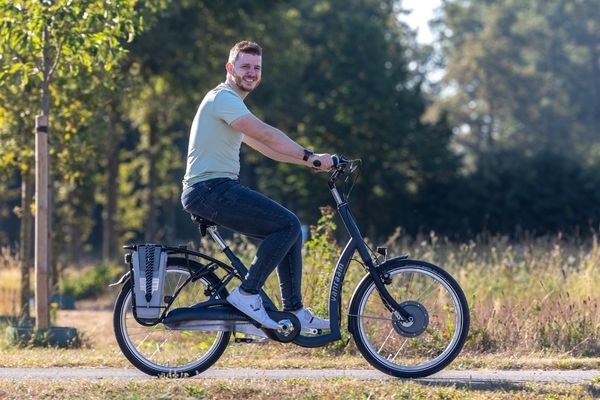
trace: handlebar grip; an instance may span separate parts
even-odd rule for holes
[[[340,157],[336,155],[332,155],[333,167],[337,167],[337,165],[338,165],[340,161]]]

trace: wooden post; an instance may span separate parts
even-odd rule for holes
[[[48,132],[48,115],[41,115],[36,117],[36,173],[35,202],[36,206],[35,219],[35,269],[36,283],[35,287],[36,321],[37,329],[45,329],[49,327],[49,312],[48,271],[49,261],[48,257],[49,251],[49,192],[48,188],[49,166]]]

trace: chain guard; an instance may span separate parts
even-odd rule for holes
[[[283,332],[276,330],[264,329],[264,331],[267,335],[267,336],[273,340],[284,343],[292,342],[299,335],[301,331],[301,326],[300,322],[296,316],[292,312],[272,311],[267,311],[268,315],[275,321],[288,320],[292,322],[293,328],[288,332]]]

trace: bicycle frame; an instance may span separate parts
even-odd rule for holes
[[[399,313],[399,319],[407,319],[411,316],[390,296],[384,284],[380,271],[374,263],[369,249],[365,243],[358,227],[351,213],[348,203],[339,192],[336,187],[335,182],[341,171],[335,171],[331,176],[328,183],[329,187],[337,206],[337,210],[348,232],[350,237],[336,264],[332,277],[329,293],[329,307],[330,333],[314,336],[304,336],[300,335],[292,342],[304,347],[319,347],[341,339],[341,310],[342,302],[341,295],[343,283],[350,262],[355,252],[358,252],[375,284],[386,306],[390,311]],[[230,249],[218,233],[215,227],[209,227],[208,232],[213,239],[222,249],[240,276],[245,276],[248,271],[245,266]],[[266,309],[276,309],[269,297],[261,290]]]
[[[330,333],[312,337],[298,336],[293,342],[304,347],[319,347],[334,341],[341,339],[340,325],[342,300],[341,295],[343,283],[349,264],[355,252],[358,252],[366,267],[369,274],[373,279],[378,290],[387,307],[392,311],[397,311],[403,319],[411,317],[389,294],[385,286],[380,273],[374,262],[369,249],[365,243],[358,227],[351,213],[348,202],[344,199],[335,186],[335,181],[338,175],[336,170],[329,181],[330,190],[336,202],[338,212],[350,237],[338,260],[333,274],[329,292],[329,305]]]
[[[148,322],[137,318],[132,283],[133,274],[132,253],[126,254],[125,259],[131,268],[116,284],[125,283],[117,299],[113,321],[117,343],[129,361],[142,371],[155,376],[193,376],[206,370],[221,357],[233,334],[236,342],[257,343],[270,339],[283,343],[292,343],[305,347],[319,347],[341,339],[343,286],[351,261],[357,261],[366,272],[348,302],[348,329],[359,351],[371,365],[389,375],[405,378],[414,378],[427,376],[444,368],[458,355],[467,337],[469,324],[468,304],[460,286],[448,273],[436,265],[402,256],[385,260],[388,251],[379,247],[376,252],[367,246],[352,214],[347,199],[349,192],[339,193],[334,182],[344,173],[352,180],[361,160],[348,160],[334,156],[335,165],[328,182],[339,215],[350,237],[339,257],[331,276],[328,299],[329,317],[328,333],[317,334],[318,330],[308,329],[305,337],[297,318],[290,313],[279,310],[265,292],[261,289],[264,307],[273,319],[279,321],[280,328],[276,330],[265,329],[232,306],[226,299],[232,279],[243,281],[249,270],[221,237],[215,223],[197,216],[193,216],[203,238],[208,232],[229,260],[220,261],[208,255],[182,247],[160,246],[168,255],[168,269],[175,273],[170,281],[168,295],[164,296],[165,307],[159,320]],[[205,349],[189,348],[191,335],[198,335],[198,341],[210,345]],[[439,314],[439,307],[447,308],[447,316]],[[405,346],[408,340],[414,340],[414,345]],[[136,245],[123,247],[136,251]],[[174,302],[183,293],[182,301]],[[393,335],[398,339],[387,340]]]

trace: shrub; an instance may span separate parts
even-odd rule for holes
[[[73,296],[77,299],[83,299],[99,295],[105,290],[109,284],[117,279],[124,271],[122,266],[114,263],[105,263],[103,262],[82,272],[69,274],[62,277],[59,286],[59,291],[62,295]]]

